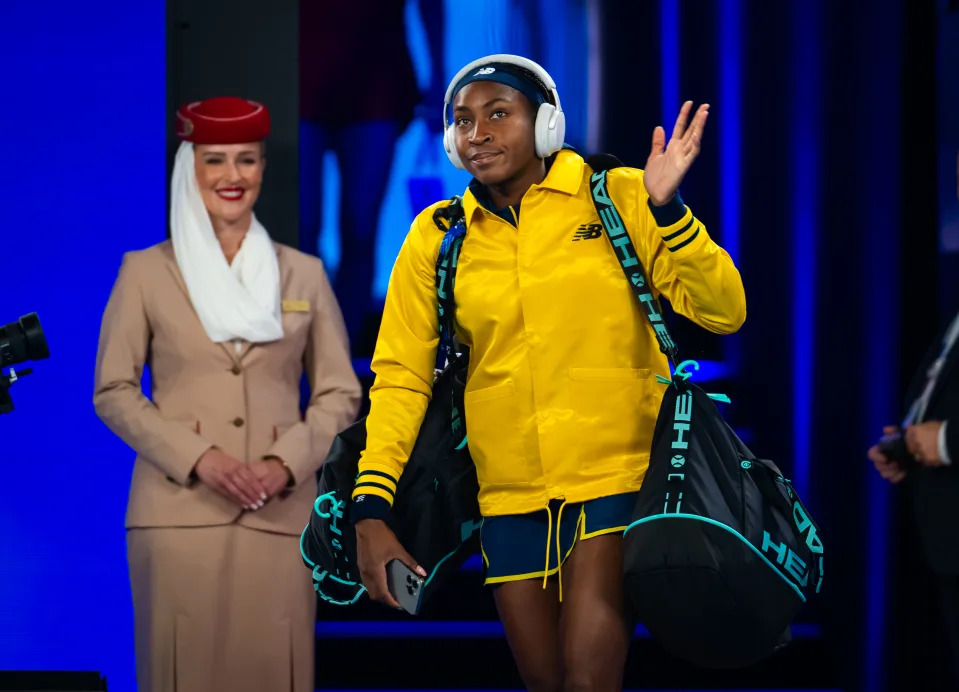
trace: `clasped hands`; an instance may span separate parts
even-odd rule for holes
[[[213,447],[206,451],[200,458],[194,468],[194,473],[200,481],[220,494],[246,510],[255,511],[263,507],[266,503],[285,489],[292,479],[287,467],[277,457],[258,460],[245,464],[217,448]]]
[[[929,467],[938,467],[944,464],[939,454],[939,432],[942,425],[942,421],[929,421],[918,424],[907,426],[903,432],[906,448],[918,464]],[[877,444],[868,450],[867,455],[883,478],[894,484],[901,482],[906,476],[907,470],[894,461],[887,458],[880,450]],[[887,426],[883,428],[883,435],[890,435],[898,432],[898,428],[894,426]]]

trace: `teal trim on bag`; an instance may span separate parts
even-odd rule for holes
[[[308,558],[304,550],[303,545],[304,538],[306,533],[309,528],[309,524],[308,524],[301,533],[299,544],[300,553],[302,558],[307,565],[312,569],[316,566],[314,562]]]
[[[338,600],[329,596],[317,588],[318,582],[314,582],[314,589],[319,596],[324,600],[334,605],[353,605],[358,601],[367,590],[365,586],[357,582],[349,582],[331,575],[327,575],[331,579],[348,586],[359,586],[359,589],[353,598],[349,600]],[[306,554],[303,545],[305,535],[309,528],[309,523],[301,533],[299,544],[301,556],[305,563],[315,572],[319,568]]]
[[[671,518],[694,519],[722,528],[740,539],[795,591],[804,604],[806,602],[806,598],[800,589],[792,582],[765,556],[747,539],[738,532],[730,527],[715,520],[697,515],[681,513],[670,513],[664,514],[653,515],[636,521],[629,525],[623,533],[624,537],[634,527],[647,522],[658,519]]]
[[[329,574],[327,578],[346,586],[363,586],[358,582],[345,580],[334,575]]]
[[[479,529],[481,525],[481,521],[479,524],[475,524],[470,532],[465,537],[459,546],[441,559],[437,563],[427,578],[424,582],[423,586],[424,590],[430,583],[443,563],[455,554],[475,531]]]
[[[458,547],[438,561],[436,565],[432,571],[423,584],[424,590],[430,583],[442,564],[451,557],[458,551],[460,546]]]
[[[355,597],[349,600],[341,600],[335,599],[329,596],[322,591],[315,588],[316,593],[325,601],[331,604],[331,605],[344,606],[354,605],[365,592],[365,587],[362,587]]]

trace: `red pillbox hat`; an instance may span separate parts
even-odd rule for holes
[[[234,97],[218,97],[188,104],[177,110],[177,135],[183,140],[197,144],[235,144],[265,140],[270,131],[270,117],[266,107],[256,102]]]

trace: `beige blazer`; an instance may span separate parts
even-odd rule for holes
[[[136,451],[127,515],[127,527],[211,526],[238,522],[251,528],[298,535],[307,523],[316,488],[314,472],[321,466],[335,435],[355,420],[362,389],[352,369],[343,319],[320,260],[283,245],[276,244],[281,282],[283,339],[257,344],[212,343],[194,310],[169,240],[145,250],[126,254],[103,317],[96,364],[94,406],[102,421]],[[198,458],[213,445],[244,462],[272,455],[282,458],[295,476],[296,487],[254,512],[244,510],[190,476]],[[300,414],[300,378],[305,368],[312,391],[305,417]],[[151,368],[152,400],[143,395],[140,382],[145,363]]]

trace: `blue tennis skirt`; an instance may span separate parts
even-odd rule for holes
[[[571,552],[577,540],[585,540],[602,535],[623,532],[631,521],[636,501],[637,491],[594,499],[579,503],[566,503],[561,500],[551,500],[547,508],[533,513],[484,517],[481,529],[481,544],[486,575],[485,584],[493,584],[528,579],[542,578],[556,573]]]

